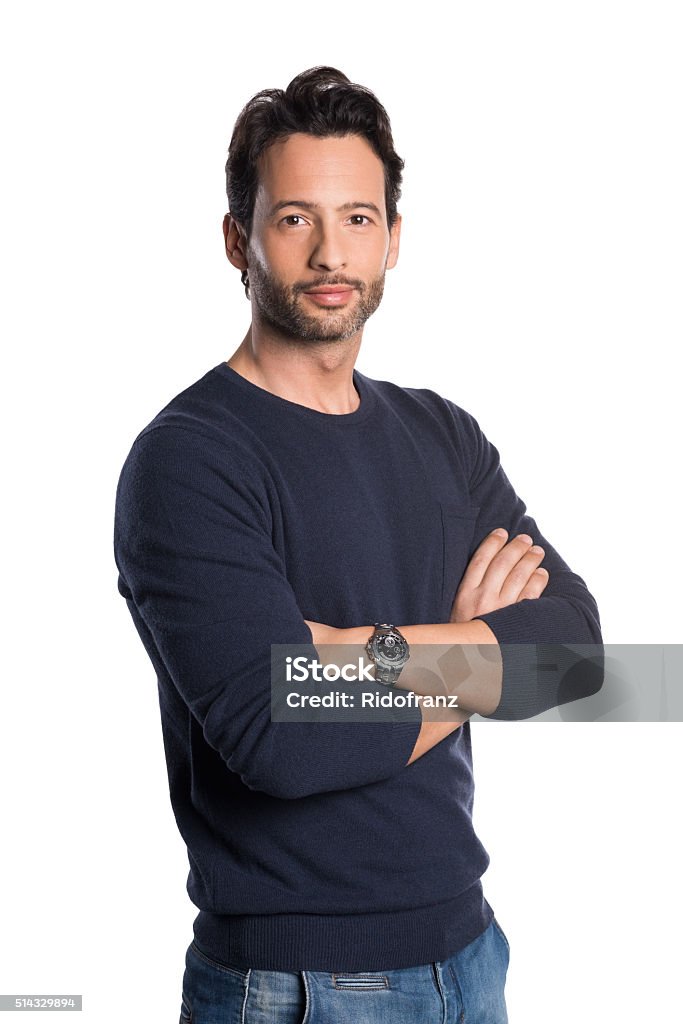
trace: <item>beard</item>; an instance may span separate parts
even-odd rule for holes
[[[249,291],[261,319],[281,334],[294,342],[313,343],[330,343],[348,340],[360,331],[369,317],[377,310],[383,295],[385,273],[369,282],[337,276],[291,285],[284,284],[263,265],[251,251],[249,261]],[[301,295],[305,290],[326,285],[338,285],[343,284],[356,289],[358,297],[351,299],[346,307],[319,307],[317,315],[302,308]]]

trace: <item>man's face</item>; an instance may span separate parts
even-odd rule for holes
[[[386,219],[383,164],[363,137],[356,135],[320,138],[298,133],[270,146],[259,160],[259,180],[250,239],[247,248],[250,293],[261,319],[289,339],[313,343],[343,341],[357,334],[382,300],[385,270],[396,265],[401,218],[390,231]]]

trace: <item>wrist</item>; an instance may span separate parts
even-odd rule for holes
[[[305,620],[311,631],[314,645],[357,645],[364,648],[373,631],[373,625],[348,628],[339,628],[316,622]]]
[[[332,629],[333,637],[327,642],[334,643],[365,646],[374,629],[372,624],[367,626],[361,626],[344,629]]]

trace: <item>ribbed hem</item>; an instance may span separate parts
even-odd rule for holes
[[[294,971],[303,970],[332,972],[339,971],[355,972],[400,969],[447,959],[466,946],[486,930],[493,917],[493,910],[484,898],[481,882],[477,882],[455,899],[440,904],[393,912],[339,915],[291,914],[248,916],[229,916],[200,911],[193,924],[195,940],[202,951],[217,961],[244,971],[250,969]]]

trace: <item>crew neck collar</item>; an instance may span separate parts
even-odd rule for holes
[[[229,380],[243,391],[250,394],[253,399],[261,401],[274,410],[287,411],[314,422],[335,425],[355,424],[364,421],[371,411],[374,398],[372,390],[369,386],[369,380],[354,367],[353,373],[353,382],[360,399],[360,403],[357,409],[350,413],[342,414],[325,413],[281,397],[253,383],[244,377],[223,361],[213,369]]]

